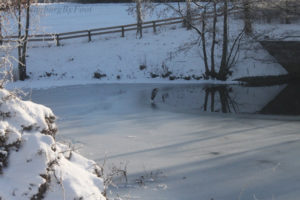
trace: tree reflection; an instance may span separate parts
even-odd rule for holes
[[[203,108],[204,111],[208,111],[209,99],[210,101],[210,112],[214,112],[231,113],[233,112],[236,113],[238,112],[238,105],[236,101],[230,95],[231,91],[232,93],[232,88],[228,86],[223,85],[220,85],[216,86],[210,86],[204,87],[205,94],[205,98]],[[221,107],[222,108],[216,108],[217,101],[219,96],[219,100]]]
[[[218,85],[196,84],[194,85],[161,86],[163,87],[150,88],[145,96],[150,99],[151,105],[153,108],[160,109],[164,109],[179,112],[207,112],[230,113],[276,114],[293,115],[299,115],[300,111],[300,101],[299,84],[292,84],[287,86],[283,85],[279,85],[264,87],[248,87],[237,85]]]

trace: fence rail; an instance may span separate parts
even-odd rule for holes
[[[93,36],[109,34],[116,33],[121,33],[121,37],[125,37],[125,32],[130,31],[137,30],[137,28],[138,24],[126,24],[128,25],[115,26],[100,28],[76,31],[60,33],[46,34],[42,34],[30,35],[28,41],[31,42],[45,42],[52,41],[56,42],[56,46],[60,46],[60,41],[64,40],[87,37],[85,38],[87,38],[89,42],[92,41]],[[152,28],[154,33],[156,32],[157,28],[157,27],[175,24],[183,23],[186,19],[182,17],[173,17],[175,18],[171,18],[151,21],[143,22],[142,25],[142,29],[151,28]],[[7,36],[2,38],[2,42],[1,40],[0,43],[5,42],[17,42],[18,36]],[[202,18],[198,15],[194,15],[196,16],[193,16],[192,20],[198,20]]]

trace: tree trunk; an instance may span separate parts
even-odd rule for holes
[[[228,45],[228,0],[224,0],[224,11],[223,9],[224,14],[223,31],[223,40],[222,55],[220,69],[218,76],[218,79],[221,80],[226,80],[227,78],[228,71],[226,63],[227,63]]]
[[[192,27],[191,25],[192,23],[191,5],[191,0],[186,0],[186,17],[184,21],[184,24],[189,31]]]
[[[205,67],[205,77],[203,78],[207,79],[209,78],[210,72],[208,64],[208,61],[206,47],[206,39],[205,35],[206,27],[206,9],[205,9],[202,15],[202,27],[201,36],[202,44],[203,56]]]
[[[252,28],[251,15],[251,10],[250,1],[248,0],[243,0],[244,17],[244,24],[245,34],[247,35],[251,35],[253,32]]]
[[[212,2],[214,3],[214,10],[213,27],[212,34],[213,34],[212,38],[211,55],[211,74],[214,79],[216,77],[215,66],[215,52],[216,36],[216,32],[217,16],[217,5],[216,1]]]
[[[0,13],[0,45],[4,44],[3,43],[3,39],[2,30],[2,15],[1,17],[2,13]],[[1,12],[1,11],[0,10],[0,12]]]
[[[290,19],[290,15],[291,13],[290,12],[290,8],[288,0],[285,0],[285,24],[290,24],[291,23]]]
[[[142,36],[142,22],[143,24],[142,15],[142,11],[141,0],[136,0],[136,5],[137,21],[137,35],[139,35],[139,38],[142,38],[143,34]]]
[[[19,79],[22,80],[23,80],[22,78],[24,77],[23,72],[22,54],[22,24],[21,24],[22,22],[21,17],[22,11],[21,4],[21,0],[18,0],[17,11],[18,9],[18,63],[19,75]]]
[[[27,78],[26,67],[26,63],[27,47],[29,31],[30,21],[30,0],[27,0],[26,6],[26,18],[25,33],[23,39],[23,41],[21,61],[23,65],[22,78],[22,80],[25,80]]]

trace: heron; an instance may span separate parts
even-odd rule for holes
[[[158,88],[154,88],[152,91],[151,96],[151,102],[153,105],[154,101],[154,100],[158,92]]]

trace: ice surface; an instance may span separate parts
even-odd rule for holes
[[[297,199],[300,194],[299,167],[300,128],[299,117],[289,117],[243,114],[222,114],[206,113],[194,110],[202,103],[194,103],[189,97],[196,100],[197,95],[201,97],[201,87],[197,86],[167,85],[98,85],[65,87],[46,90],[33,90],[32,99],[51,107],[59,117],[58,123],[63,140],[70,140],[81,147],[80,151],[88,157],[102,163],[105,158],[108,166],[128,163],[128,183],[116,181],[118,188],[111,187],[111,198],[152,200],[187,199],[195,200],[202,199],[222,199],[226,200],[239,199],[245,200],[262,199]],[[233,88],[231,95],[241,96],[243,111],[256,111],[261,109],[284,88],[275,86],[255,89],[251,88]],[[161,104],[161,92],[170,91],[173,100],[167,105]],[[158,88],[158,92],[155,106],[150,103],[151,92],[153,88]],[[190,96],[186,94],[194,87],[194,92]]]

